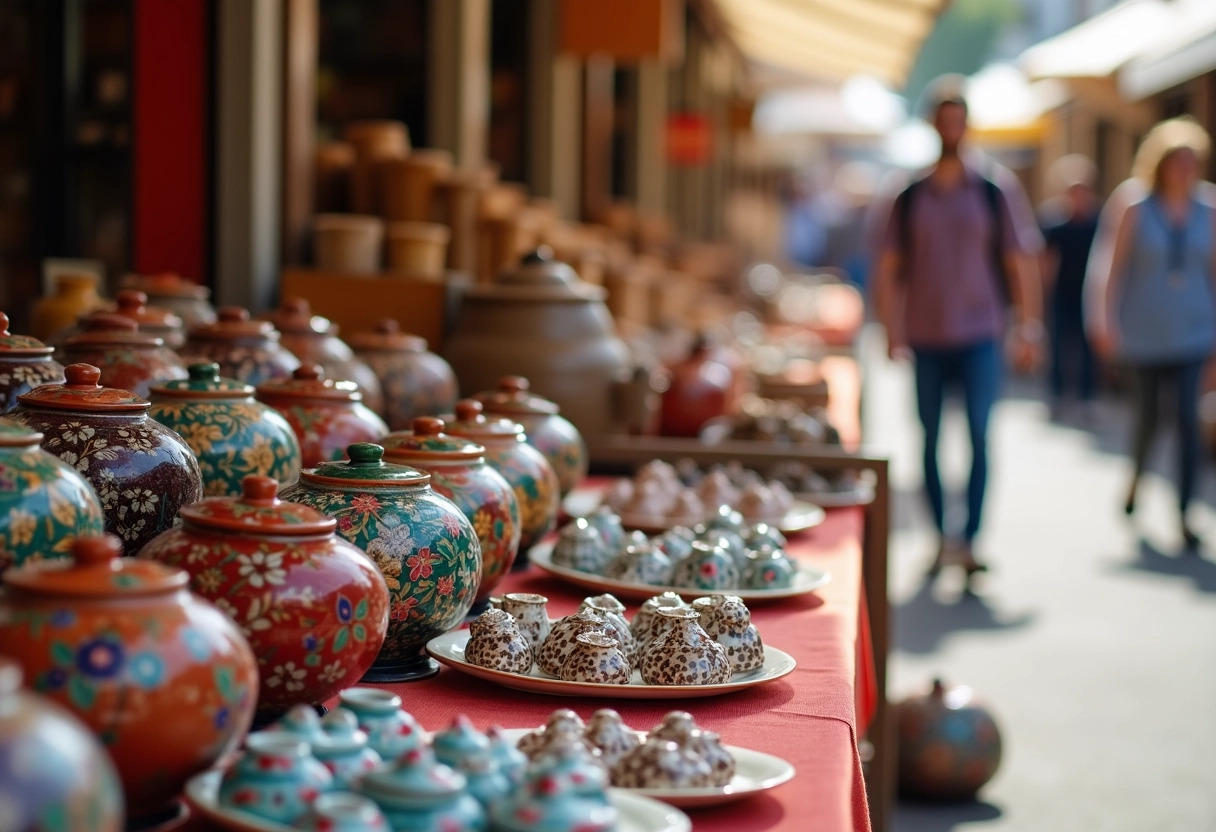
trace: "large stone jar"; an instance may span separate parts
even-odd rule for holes
[[[302,452],[304,468],[312,468],[326,461],[343,459],[347,446],[355,443],[377,441],[389,431],[381,418],[362,403],[362,395],[356,383],[325,378],[319,365],[307,364],[295,369],[291,378],[264,382],[257,387],[257,398],[283,416],[296,434]]]
[[[431,474],[431,487],[455,503],[472,524],[480,543],[482,558],[482,571],[473,611],[478,612],[487,605],[489,596],[509,571],[518,551],[521,531],[519,508],[512,487],[495,469],[486,463],[485,447],[466,439],[444,434],[444,421],[431,417],[420,417],[414,420],[412,431],[389,434],[383,440],[386,461],[417,467]]]
[[[72,542],[79,536],[94,536],[104,531],[102,509],[94,490],[74,468],[38,447],[44,436],[22,423],[0,418],[0,575],[9,567],[44,557],[65,557]]]
[[[427,350],[427,340],[417,335],[400,332],[397,320],[386,319],[379,322],[373,331],[356,332],[347,339],[356,354],[377,374],[383,393],[383,405],[380,413],[392,431],[407,430],[416,416],[433,416],[450,412],[458,397],[458,383],[451,366],[441,357]]]
[[[123,286],[144,292],[150,304],[167,309],[181,318],[186,330],[216,321],[216,313],[209,301],[210,289],[171,273],[162,273],[153,275],[127,275],[123,281]]]
[[[280,334],[269,321],[251,321],[248,310],[240,307],[222,307],[215,322],[198,326],[189,331],[186,344],[181,351],[188,363],[213,362],[219,364],[221,375],[233,378],[255,386],[268,380],[288,377],[300,364],[299,360],[280,343]]]
[[[99,737],[119,771],[130,819],[156,816],[171,806],[187,779],[211,767],[234,749],[251,724],[257,687],[257,670],[252,651],[233,623],[215,607],[187,591],[188,574],[156,563],[122,558],[120,542],[109,535],[76,540],[70,564],[36,563],[8,571],[3,577],[4,593],[0,595],[0,645],[20,665],[36,691],[69,709]]]
[[[39,385],[64,381],[63,366],[52,358],[53,349],[34,338],[10,333],[8,315],[0,311],[0,414],[5,413],[17,406],[17,397]]]
[[[132,391],[138,396],[147,397],[154,383],[188,377],[185,366],[179,356],[165,345],[161,338],[139,332],[137,323],[132,319],[111,313],[95,313],[86,320],[84,331],[69,338],[59,346],[66,364],[83,363],[97,366],[101,372],[101,384]]]
[[[388,591],[380,572],[364,552],[335,534],[336,520],[309,507],[277,499],[277,483],[269,477],[249,476],[244,480],[242,497],[212,497],[181,509],[182,526],[164,532],[145,546],[139,555],[188,571],[192,590],[226,612],[240,628],[257,658],[260,681],[257,709],[259,721],[271,719],[299,703],[322,704],[358,681],[374,662],[382,646],[388,619]]]
[[[272,408],[255,400],[253,387],[233,379],[222,378],[215,363],[189,365],[189,378],[152,387],[150,416],[182,437],[196,456],[201,472],[205,494],[209,496],[236,496],[241,494],[243,478],[250,475],[269,476],[284,484],[295,483],[302,467],[301,450],[294,431],[283,416]]]
[[[616,384],[629,380],[629,358],[626,346],[614,333],[613,319],[604,303],[605,289],[582,282],[570,266],[553,260],[545,247],[525,258],[518,268],[499,273],[493,283],[468,287],[454,332],[446,342],[445,353],[466,390],[481,390],[495,385],[500,377],[513,374],[530,377],[536,389],[557,403],[564,414],[586,435],[601,436],[610,433],[616,421],[614,404]]]
[[[42,386],[20,397],[20,405],[9,416],[44,434],[41,447],[81,472],[101,500],[106,530],[120,537],[127,555],[134,555],[154,536],[174,525],[179,508],[202,498],[202,479],[197,461],[188,445],[177,434],[147,416],[150,403],[127,390],[99,386],[100,369],[86,364],[73,364],[65,368],[66,383]]]
[[[430,488],[431,475],[413,468],[384,462],[382,446],[363,442],[347,448],[349,462],[330,462],[302,472],[300,482],[282,492],[282,499],[308,505],[336,518],[338,534],[367,553],[383,573],[391,600],[386,639],[375,664],[363,679],[367,681],[398,681],[424,678],[438,672],[438,664],[423,653],[426,641],[458,626],[473,604],[481,574],[481,548],[475,531],[458,506]]]

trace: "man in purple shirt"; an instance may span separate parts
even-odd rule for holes
[[[970,575],[986,568],[974,555],[972,544],[980,528],[987,477],[987,431],[990,412],[999,394],[1008,311],[1012,311],[1011,353],[1016,367],[1026,371],[1039,362],[1042,333],[1040,288],[1034,259],[1042,243],[1024,194],[1011,174],[985,170],[964,160],[961,145],[967,129],[967,106],[954,79],[937,81],[930,91],[932,121],[941,138],[941,155],[933,169],[899,194],[891,211],[874,278],[876,310],[887,331],[889,356],[914,359],[918,415],[924,428],[924,482],[940,544],[929,574],[936,574],[944,564],[957,563]],[[972,449],[972,464],[967,490],[968,518],[960,536],[947,529],[944,493],[938,468],[937,449],[945,393],[951,386],[960,388],[965,405]]]

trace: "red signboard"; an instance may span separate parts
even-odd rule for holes
[[[709,163],[713,155],[713,131],[711,122],[707,116],[697,113],[674,113],[668,116],[666,135],[667,160],[670,164],[678,166],[701,166]]]

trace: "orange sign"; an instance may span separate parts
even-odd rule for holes
[[[699,113],[673,113],[668,118],[666,136],[667,157],[670,164],[680,166],[701,166],[709,163],[713,155],[713,129],[709,118]]]

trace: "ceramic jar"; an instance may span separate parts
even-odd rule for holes
[[[8,571],[3,577],[4,592],[0,597],[0,641],[8,655],[20,663],[35,689],[76,714],[101,740],[120,773],[129,818],[137,819],[165,810],[181,791],[186,780],[209,768],[234,749],[251,724],[257,687],[257,671],[253,653],[237,629],[219,609],[186,591],[187,573],[155,563],[121,558],[120,542],[110,535],[79,539],[73,544],[71,564],[32,564]]]
[[[530,673],[534,660],[534,651],[530,641],[513,616],[501,609],[489,608],[470,623],[470,638],[465,647],[465,656],[470,663],[499,671],[524,675]]]
[[[218,799],[221,804],[273,822],[290,824],[306,814],[312,802],[321,794],[335,789],[334,780],[326,768],[312,756],[307,743],[285,732],[264,732],[251,734],[245,744],[245,752],[235,764],[225,772],[219,788]]]
[[[235,496],[241,493],[243,479],[248,475],[269,476],[284,484],[295,483],[302,466],[301,450],[294,431],[281,414],[254,399],[254,388],[237,380],[220,377],[218,364],[191,364],[187,369],[189,379],[172,381],[152,387],[150,416],[182,437],[196,456],[203,479],[204,493],[208,496]]]
[[[305,814],[294,825],[305,832],[367,832],[388,831],[390,827],[387,820],[372,800],[350,792],[332,792],[319,795]]]
[[[589,462],[587,449],[579,430],[559,414],[559,408],[555,403],[529,392],[531,383],[521,376],[505,376],[498,380],[497,389],[483,392],[473,397],[482,402],[486,416],[506,417],[523,425],[527,442],[542,453],[549,462],[558,479],[563,498],[586,478]]]
[[[551,555],[553,564],[584,572],[599,574],[606,568],[613,558],[613,552],[606,545],[598,530],[586,518],[576,518],[560,530]]]
[[[689,608],[672,608],[658,610],[657,618],[665,623],[665,629],[653,637],[642,653],[640,664],[643,681],[653,685],[701,685],[726,683],[730,680],[731,668],[724,649],[698,624],[699,612]]]
[[[434,416],[450,412],[458,397],[458,383],[451,366],[441,357],[427,350],[427,340],[417,335],[400,332],[397,320],[386,319],[379,322],[374,330],[354,333],[347,339],[356,355],[371,368],[379,380],[383,395],[383,406],[380,414],[392,430],[407,430],[416,416]]]
[[[542,595],[531,593],[507,593],[501,600],[500,608],[514,618],[521,632],[527,637],[534,654],[538,653],[551,630],[551,625],[547,609],[548,598]]]
[[[639,735],[626,725],[617,711],[605,707],[594,712],[586,727],[584,734],[585,738],[591,745],[599,750],[601,758],[611,771],[620,759],[640,744]]]
[[[744,571],[742,585],[750,589],[766,589],[787,588],[793,586],[798,570],[797,566],[783,549],[764,548],[749,552],[747,566]]]
[[[179,508],[202,498],[202,477],[191,448],[177,434],[147,416],[150,404],[129,391],[99,385],[100,369],[86,364],[73,364],[65,368],[66,383],[42,386],[20,397],[20,405],[9,416],[42,433],[42,447],[79,471],[98,494],[104,515],[106,530],[122,538],[125,553],[133,556],[147,541],[174,524]]]
[[[424,743],[425,739],[423,730],[412,715],[402,709],[402,699],[397,695],[382,688],[356,687],[342,691],[339,697],[342,708],[350,711],[356,715],[359,729],[368,734],[369,746],[385,760],[392,760]]]
[[[337,708],[327,714],[321,721],[324,736],[311,744],[312,753],[333,776],[337,786],[352,789],[359,778],[380,766],[383,761],[379,754],[370,747],[367,733],[358,728],[356,715],[347,709]]]
[[[582,609],[555,622],[549,635],[536,657],[536,661],[540,669],[551,676],[560,677],[562,666],[575,649],[576,639],[581,634],[594,631],[604,633],[608,629],[604,617],[599,611],[592,609]]]
[[[40,385],[64,381],[63,366],[52,358],[53,349],[34,338],[10,333],[8,316],[0,311],[0,415],[16,408],[18,396]]]
[[[758,630],[751,620],[750,612],[742,600],[737,596],[729,595],[724,597],[716,612],[717,624],[713,638],[723,646],[731,666],[731,674],[747,672],[760,668],[764,663],[764,647]]]
[[[0,418],[0,575],[9,567],[42,558],[66,557],[68,549],[76,537],[97,535],[103,531],[104,522],[101,505],[94,490],[73,467],[38,447],[44,435],[19,422]]]
[[[280,333],[280,343],[305,365],[320,365],[325,377],[357,383],[365,405],[379,414],[383,408],[382,390],[378,377],[367,364],[355,356],[351,348],[338,337],[339,328],[326,318],[314,315],[307,300],[300,298],[288,298],[278,308],[263,316],[273,323]]]
[[[712,419],[735,412],[738,399],[738,382],[734,370],[705,338],[697,340],[687,358],[667,368],[667,389],[662,393],[660,411],[660,433],[666,436],[697,437],[704,425]]]
[[[135,289],[123,289],[116,294],[114,314],[129,318],[135,321],[141,333],[163,339],[166,347],[176,350],[183,346],[185,342],[184,324],[181,318],[168,309],[149,305],[147,294]]]
[[[739,571],[733,556],[722,546],[698,540],[693,542],[692,552],[675,566],[672,580],[674,585],[699,590],[716,590],[736,588],[739,584]]]
[[[594,631],[580,634],[576,637],[573,649],[562,665],[559,676],[562,681],[599,684],[628,684],[632,673],[630,664],[617,639],[603,633]]]
[[[202,325],[212,323],[216,320],[216,312],[209,302],[210,290],[206,287],[185,279],[173,273],[162,273],[151,275],[127,275],[123,281],[123,286],[144,292],[150,304],[169,310],[180,317],[186,330]]]
[[[607,576],[616,580],[660,586],[672,585],[673,565],[669,557],[659,548],[648,542],[644,544],[630,544],[625,546],[617,556],[609,564],[606,571]]]
[[[718,734],[700,728],[690,713],[683,711],[672,711],[665,714],[661,722],[650,732],[649,737],[672,741],[708,764],[711,772],[712,786],[723,787],[729,785],[736,772],[736,763],[732,755],[722,744]]]
[[[148,397],[152,384],[162,381],[187,378],[186,369],[179,356],[165,346],[162,339],[138,332],[138,325],[131,319],[110,313],[95,313],[89,317],[84,331],[67,339],[60,347],[65,363],[82,363],[95,365],[101,370],[100,383],[106,386],[129,390],[142,397]]]
[[[430,488],[430,475],[413,468],[383,462],[383,447],[361,442],[348,448],[349,461],[328,463],[302,472],[300,482],[282,492],[281,499],[308,505],[336,518],[338,534],[365,551],[379,567],[390,593],[390,612],[386,639],[375,664],[363,678],[367,681],[398,681],[427,677],[438,671],[438,665],[422,653],[427,641],[459,625],[472,605],[481,575],[481,551],[476,532],[459,507]]]
[[[102,307],[104,301],[97,292],[98,276],[93,274],[60,274],[54,278],[55,293],[42,298],[35,304],[31,313],[30,332],[36,338],[44,340],[75,323],[78,318]]]
[[[255,386],[267,380],[287,378],[301,362],[280,343],[280,335],[270,322],[250,320],[249,311],[240,307],[223,307],[218,312],[214,322],[197,326],[188,331],[187,342],[180,352],[188,363],[218,363],[222,376],[233,378]]]
[[[629,630],[633,635],[633,639],[637,644],[639,653],[645,650],[651,639],[659,634],[655,632],[658,622],[654,619],[659,610],[688,606],[680,596],[673,592],[669,591],[646,599],[638,609],[629,625]]]
[[[509,419],[488,419],[483,415],[481,402],[469,399],[458,402],[455,408],[455,420],[447,423],[447,432],[476,441],[486,449],[486,462],[507,480],[515,494],[521,517],[521,536],[516,568],[527,561],[527,551],[554,529],[560,506],[560,484],[552,467],[541,453],[527,444],[523,426]]]
[[[652,788],[675,789],[705,788],[712,785],[713,775],[708,763],[674,741],[652,736],[638,747],[622,757],[614,770],[613,782],[624,788]]]
[[[565,770],[565,761],[554,757],[535,767],[525,779],[524,787],[515,794],[495,805],[491,813],[495,829],[504,832],[613,832],[621,821],[619,812],[607,799],[604,792],[604,777],[587,785],[586,772],[581,769],[571,772]]]
[[[346,446],[359,442],[375,442],[389,432],[386,424],[370,409],[362,403],[362,395],[354,382],[325,378],[320,365],[306,364],[295,369],[290,378],[266,381],[257,386],[256,397],[284,417],[296,435],[302,454],[303,467],[312,468],[324,462],[343,459]]]
[[[625,607],[615,596],[605,594],[603,595],[584,598],[580,605],[579,610],[590,609],[600,614],[605,620],[604,632],[617,640],[620,648],[632,665],[636,660],[636,644],[625,616]]]
[[[930,692],[913,695],[895,704],[894,709],[898,738],[898,779],[901,795],[918,800],[946,802],[974,801],[977,792],[997,773],[1002,757],[1002,739],[998,724],[991,710],[969,686],[948,684],[934,678]]]
[[[212,497],[181,508],[182,525],[162,533],[143,548],[139,555],[188,571],[194,591],[226,612],[242,631],[257,657],[260,679],[257,710],[259,721],[282,713],[296,703],[322,704],[358,681],[375,660],[383,643],[388,617],[388,592],[377,568],[361,550],[335,534],[336,520],[313,509],[277,499],[277,482],[269,477],[247,476],[241,497]]]
[[[421,747],[402,754],[388,769],[370,774],[361,781],[360,791],[378,804],[394,830],[409,830],[413,832],[485,832],[488,826],[484,809],[466,790],[467,781],[464,775],[437,761],[429,748]]]
[[[435,491],[456,503],[472,524],[480,542],[482,557],[482,571],[473,611],[483,608],[494,589],[508,573],[518,551],[520,536],[519,509],[512,489],[505,479],[486,463],[484,447],[468,440],[444,434],[445,422],[431,417],[419,417],[414,421],[412,433],[392,433],[383,439],[386,461],[417,467],[431,474],[431,484]]]
[[[45,698],[21,689],[22,673],[19,664],[0,657],[0,760],[4,760],[3,812],[0,816],[5,829],[26,832],[123,832],[123,809],[119,782],[113,764],[85,725],[64,709]]]

